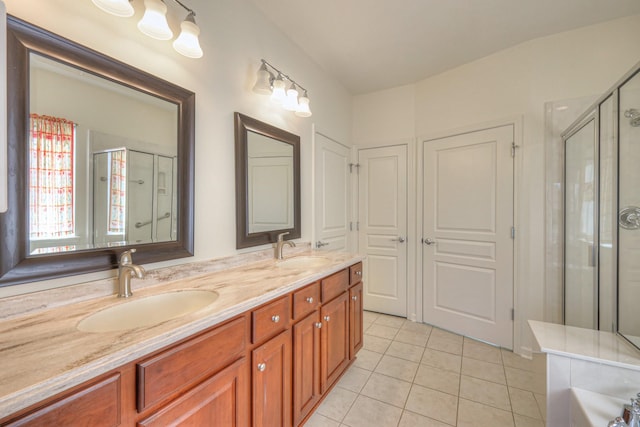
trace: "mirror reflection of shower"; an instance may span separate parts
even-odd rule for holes
[[[140,144],[126,138],[93,132],[92,174],[93,178],[92,190],[93,194],[92,233],[94,247],[104,247],[175,240],[177,232],[176,203],[176,157],[168,153],[149,152],[138,149]]]

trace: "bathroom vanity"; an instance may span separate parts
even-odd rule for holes
[[[117,331],[93,333],[78,331],[78,322],[95,312],[123,302],[114,295],[16,317],[0,322],[2,341],[0,352],[3,368],[0,374],[0,425],[20,425],[163,426],[180,424],[218,426],[298,426],[307,418],[352,362],[362,345],[362,257],[341,253],[312,254],[288,264],[265,260],[170,281],[137,290],[134,281],[134,298],[189,289],[215,291],[220,295],[214,303],[198,311],[151,326]]]

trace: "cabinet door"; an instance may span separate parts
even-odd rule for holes
[[[247,358],[242,358],[202,383],[149,417],[139,422],[137,427],[192,426],[225,427],[248,427],[249,409],[249,390]]]
[[[287,427],[291,426],[291,370],[292,366],[291,357],[291,330],[289,329],[260,346],[253,350],[252,355],[253,411],[253,426],[258,427],[269,427],[278,426]]]
[[[363,284],[361,282],[350,288],[349,293],[349,340],[350,344],[349,348],[350,354],[350,359],[353,359],[358,351],[362,348],[363,342],[363,305],[362,301],[363,291]]]
[[[293,420],[295,427],[306,417],[320,399],[320,330],[322,326],[320,322],[320,314],[317,310],[293,326]]]
[[[349,362],[349,348],[348,319],[349,315],[348,292],[343,292],[341,295],[322,306],[321,311],[322,322],[321,335],[321,388],[323,394],[341,374]]]

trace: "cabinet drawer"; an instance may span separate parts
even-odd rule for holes
[[[346,269],[329,276],[321,281],[322,295],[322,303],[325,303],[329,301],[347,290],[349,283],[349,271]]]
[[[257,309],[252,312],[252,343],[256,344],[274,335],[287,329],[289,324],[289,319],[291,315],[290,308],[289,296],[286,296],[265,305]]]
[[[58,401],[47,405],[32,413],[15,421],[1,425],[6,426],[81,426],[114,427],[120,425],[121,410],[120,405],[120,374],[116,373],[70,394]]]
[[[317,282],[297,291],[293,295],[293,319],[295,320],[303,318],[306,315],[314,311],[320,305],[320,284]]]
[[[246,346],[246,317],[243,316],[230,322],[167,350],[142,362],[137,364],[137,407],[139,412],[177,392],[185,390],[196,384],[206,377],[230,364],[244,353]]]
[[[350,274],[350,286],[352,286],[362,281],[362,262],[358,262],[360,263],[355,264],[349,268]]]

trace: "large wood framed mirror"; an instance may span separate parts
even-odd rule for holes
[[[236,112],[235,117],[236,194],[236,248],[243,248],[275,242],[278,233],[287,233],[285,240],[301,237],[300,190],[300,137],[291,133]]]
[[[118,254],[128,248],[136,247],[136,263],[149,263],[193,255],[193,231],[195,94],[178,86],[13,17],[9,16],[7,21],[9,210],[0,216],[0,286],[61,277],[116,268]]]

